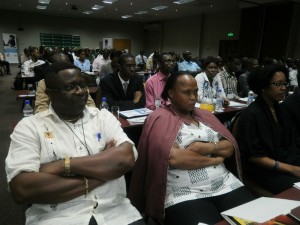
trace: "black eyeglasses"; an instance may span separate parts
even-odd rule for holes
[[[283,86],[288,87],[289,86],[289,82],[283,82],[277,81],[275,82],[269,83],[275,85],[277,87],[282,87]]]
[[[136,66],[136,64],[123,64],[124,67],[129,68],[133,68],[131,67],[135,68]]]

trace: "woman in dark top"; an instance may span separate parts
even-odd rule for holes
[[[298,137],[296,136],[291,124],[288,119],[284,116],[283,108],[279,107],[279,102],[283,100],[286,94],[288,83],[289,72],[283,65],[270,65],[256,70],[250,73],[248,80],[250,89],[258,95],[256,99],[241,115],[238,125],[236,138],[245,161],[245,170],[249,176],[265,188],[275,194],[283,191],[293,186],[294,183],[300,181],[300,148],[296,145]]]

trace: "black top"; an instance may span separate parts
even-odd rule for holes
[[[118,75],[116,74],[108,74],[100,81],[102,97],[106,97],[109,107],[114,106],[112,105],[119,106],[120,110],[128,110],[140,108],[144,108],[145,106],[145,96],[143,80],[143,76],[136,75],[130,79],[126,95],[125,94],[123,90],[123,87]],[[133,100],[134,98],[134,94],[137,90],[142,92],[142,96],[139,102],[135,104],[134,104]]]
[[[266,102],[262,97],[258,96],[254,102],[247,107],[242,113],[238,125],[236,139],[239,145],[243,158],[248,158],[251,156],[262,157],[266,156],[279,161],[294,165],[300,165],[300,148],[296,145],[298,138],[295,133],[289,120],[285,116],[278,104],[274,104],[274,108],[277,116],[278,124],[275,120]]]

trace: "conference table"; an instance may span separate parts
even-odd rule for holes
[[[127,119],[123,118],[120,116],[119,120],[124,131],[128,136],[135,144],[137,147],[140,137],[143,127],[143,123],[135,124],[130,124]],[[215,116],[223,123],[227,122],[225,121],[230,121],[234,116],[237,113],[246,107],[241,107],[225,106],[223,112],[214,112]],[[240,103],[244,103],[246,102],[236,100]]]

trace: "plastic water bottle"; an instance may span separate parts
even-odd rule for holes
[[[223,112],[223,99],[221,95],[221,89],[218,89],[217,92],[215,107],[215,111],[218,112]]]
[[[106,97],[102,97],[101,107],[99,108],[104,109],[108,110],[108,105],[106,99]]]
[[[248,106],[255,100],[255,95],[251,89],[248,93],[247,107]]]
[[[30,104],[30,100],[25,100],[25,105],[23,109],[23,113],[24,117],[32,116],[33,114],[33,109]]]

